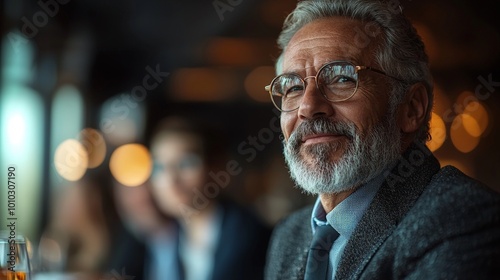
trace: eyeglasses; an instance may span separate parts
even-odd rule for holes
[[[359,85],[358,72],[362,70],[370,70],[384,75],[402,82],[402,80],[387,74],[383,71],[367,66],[357,66],[349,62],[343,61],[334,61],[326,64],[321,67],[315,76],[308,76],[304,78],[295,73],[287,73],[279,75],[272,80],[271,84],[265,87],[265,90],[269,91],[272,101],[278,110],[285,112],[290,112],[298,109],[301,103],[307,84],[306,80],[312,78],[316,80],[316,86],[325,98],[332,102],[339,102],[349,100],[356,92]]]

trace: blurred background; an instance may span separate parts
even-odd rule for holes
[[[274,76],[274,61],[279,53],[276,42],[284,18],[294,8],[296,0],[222,0],[218,1],[114,0],[3,0],[1,13],[2,19],[0,120],[1,184],[0,216],[2,228],[7,220],[7,180],[9,167],[15,167],[17,230],[25,233],[31,240],[38,241],[49,223],[53,213],[74,206],[70,195],[66,204],[55,203],[67,189],[84,184],[82,177],[107,178],[98,181],[102,188],[110,188],[107,179],[113,179],[128,187],[140,186],[151,175],[150,156],[147,149],[150,133],[157,122],[164,117],[177,114],[197,117],[218,125],[223,129],[229,159],[241,167],[241,172],[231,177],[230,186],[225,191],[238,201],[253,208],[271,225],[292,211],[315,200],[293,187],[282,159],[278,116],[264,88]],[[493,1],[476,0],[402,1],[403,12],[411,18],[426,44],[435,81],[435,106],[432,121],[432,140],[429,145],[443,165],[453,164],[467,174],[499,190],[500,132],[498,128],[500,117],[500,20]],[[104,207],[98,211],[106,211],[107,198],[103,195]]]

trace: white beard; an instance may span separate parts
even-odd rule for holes
[[[399,131],[392,113],[378,124],[363,138],[353,123],[341,122],[334,123],[328,119],[322,118],[304,122],[292,133],[288,141],[284,141],[284,155],[292,178],[299,187],[309,194],[337,194],[344,191],[351,190],[367,182],[377,176],[389,165],[397,160],[400,156],[401,141]],[[322,143],[303,146],[301,142],[303,136],[313,133],[329,133],[347,136],[347,144],[342,145],[337,142]],[[331,155],[338,150],[343,153],[336,162],[332,162]]]

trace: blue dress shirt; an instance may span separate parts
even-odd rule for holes
[[[382,173],[364,185],[359,188],[340,203],[329,213],[326,213],[318,196],[314,206],[311,219],[312,230],[314,235],[316,227],[319,226],[329,224],[339,233],[339,237],[334,242],[330,251],[329,256],[330,264],[328,270],[327,279],[334,279],[336,271],[342,255],[345,246],[361,218],[370,204],[385,178],[383,171]]]
[[[158,280],[166,278],[174,280],[182,280],[182,274],[179,270],[178,256],[177,253],[178,239],[177,235],[179,229],[174,226],[170,226],[161,234],[153,238],[148,239],[147,245],[151,253],[151,257],[148,269],[145,279]]]

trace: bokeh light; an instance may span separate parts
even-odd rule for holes
[[[80,142],[82,143],[86,150],[88,155],[88,168],[95,168],[101,165],[105,158],[106,152],[106,144],[103,136],[98,130],[91,128],[85,128],[80,132],[79,137]]]
[[[60,264],[62,260],[62,252],[61,247],[57,241],[51,238],[50,238],[43,236],[42,237],[39,244],[39,254],[41,259],[46,265],[55,266]]]
[[[76,181],[82,178],[85,173],[88,166],[88,157],[87,152],[83,145],[78,141],[74,139],[68,139],[61,143],[57,148],[55,152],[54,161],[55,167],[58,174],[65,179],[69,181]]]
[[[479,142],[479,137],[470,134],[466,128],[467,127],[477,127],[479,126],[475,120],[475,119],[466,114],[458,114],[454,119],[451,126],[450,132],[450,136],[454,146],[460,151],[464,153],[470,152],[476,148]]]
[[[464,113],[465,108],[467,107],[469,103],[473,102],[477,102],[477,99],[471,91],[464,91],[460,93],[455,102],[454,110],[456,114],[459,114]]]
[[[260,47],[259,49],[253,40],[238,38],[224,38],[220,37],[216,38],[213,38],[206,43],[206,54],[207,58],[211,63],[227,65],[236,65],[238,66],[251,64],[258,60]]]
[[[486,130],[488,128],[489,122],[489,118],[488,113],[484,105],[480,102],[476,101],[471,101],[473,102],[468,103],[464,111],[464,113],[475,119],[478,125],[477,130],[477,135],[473,134],[474,132],[475,134],[475,127],[471,127],[465,126],[466,130],[472,135],[475,136],[479,136],[483,134]],[[464,125],[466,124],[465,122]]]
[[[430,124],[430,130],[431,140],[427,142],[427,146],[431,151],[435,151],[440,148],[446,139],[446,129],[445,124],[442,118],[437,114],[433,112],[431,117]]]
[[[479,124],[475,118],[468,114],[461,114],[463,124],[462,122],[462,124],[466,132],[470,134],[471,136],[476,137],[480,137],[481,135],[481,130]]]
[[[141,185],[150,177],[152,170],[152,159],[146,147],[140,144],[127,144],[119,147],[112,153],[109,164],[110,170],[114,178],[120,183],[126,186],[133,187]]]
[[[245,79],[244,85],[246,91],[252,99],[261,102],[271,102],[269,95],[263,88],[270,83],[275,76],[275,72],[274,67],[268,66],[262,66],[258,67],[251,71]]]
[[[171,91],[175,99],[181,101],[218,101],[230,99],[235,96],[239,86],[234,72],[230,72],[219,69],[203,68],[182,68],[173,72],[170,78]]]

